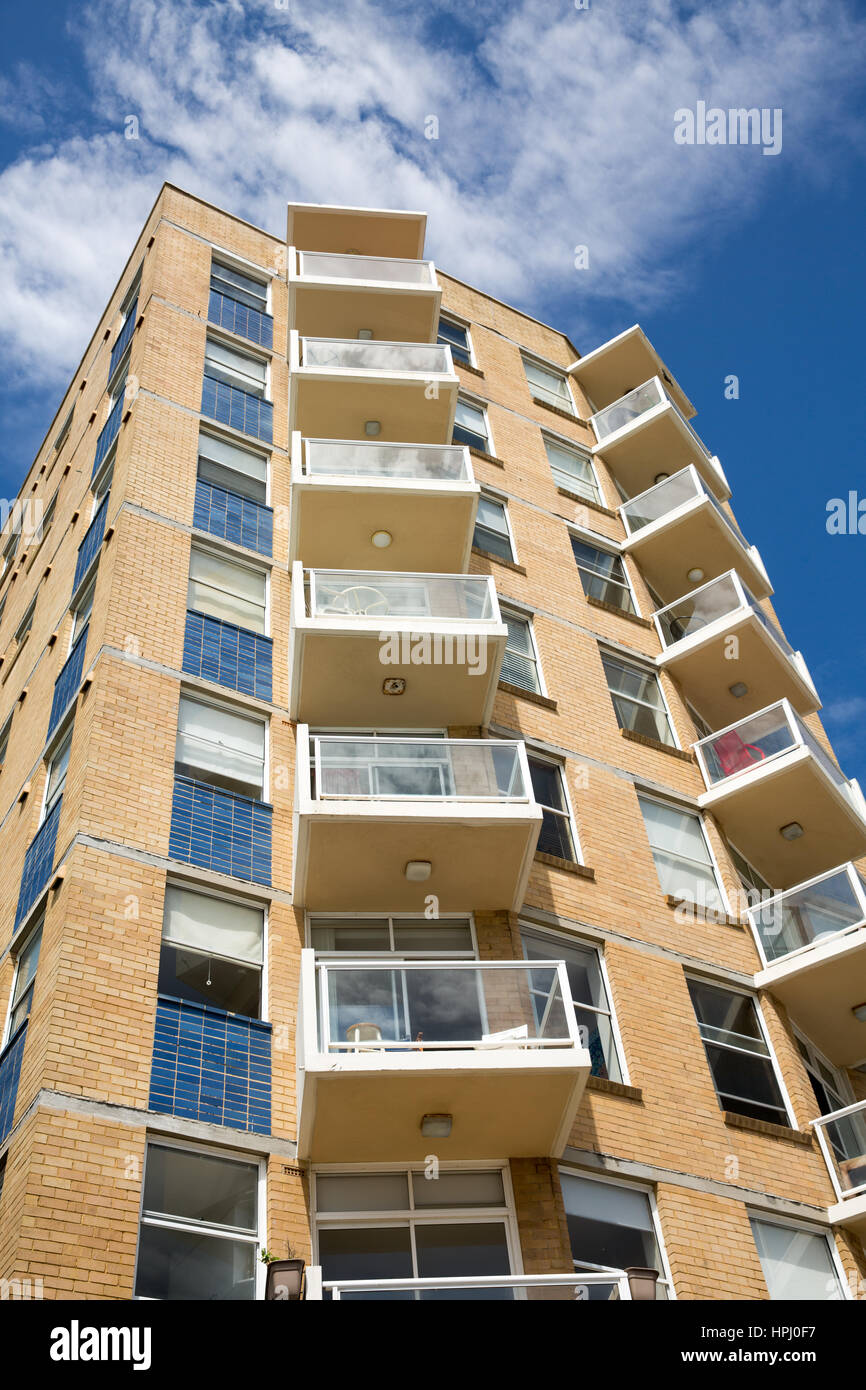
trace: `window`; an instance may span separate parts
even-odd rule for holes
[[[5,1180],[7,1160],[7,1155],[5,1152],[0,1160],[0,1199],[2,1199],[2,1194]]]
[[[37,598],[34,598],[28,607],[15,633],[15,642],[18,647],[22,646],[29,635],[33,622]]]
[[[532,931],[523,931],[522,938],[525,958],[529,960],[564,960],[573,1001],[582,1046],[590,1051],[593,1075],[619,1082],[624,1079],[617,1052],[611,1011],[598,953],[594,948]],[[537,1023],[541,1020],[545,1007],[549,1005],[549,984],[541,990],[531,986]]]
[[[73,406],[68,412],[55,439],[53,447],[56,452],[60,450],[68,436],[73,418],[75,406]]]
[[[75,609],[70,647],[74,646],[89,621],[93,606],[95,592],[96,578],[95,575],[81,597]]]
[[[507,1275],[511,1273],[508,1202],[502,1170],[451,1170],[442,1165],[437,1178],[428,1178],[423,1170],[363,1173],[317,1173],[315,1180],[318,1257],[324,1280],[395,1279]],[[406,1290],[392,1293],[340,1291],[343,1299],[441,1300],[453,1297],[512,1300],[513,1289],[486,1289],[471,1291]]]
[[[634,1266],[658,1270],[660,1277],[657,1287],[657,1299],[668,1299],[669,1289],[650,1197],[644,1190],[579,1176],[560,1169],[560,1179],[575,1270],[623,1269]],[[609,1287],[588,1285],[586,1296],[590,1301],[608,1300],[610,1293]]]
[[[468,328],[449,320],[440,318],[438,327],[437,342],[441,345],[449,346],[454,360],[473,366],[471,344]]]
[[[786,1126],[790,1124],[789,1114],[775,1071],[769,1045],[765,1037],[754,999],[747,995],[701,980],[689,979],[688,986],[720,1106],[722,1110]]]
[[[262,313],[267,313],[268,284],[226,265],[214,259],[211,268],[210,288]]]
[[[204,372],[207,376],[261,398],[265,398],[267,378],[267,363],[263,360],[228,347],[209,337],[206,344]]]
[[[530,620],[526,617],[506,610],[501,610],[502,619],[509,631],[499,679],[507,683],[535,693],[543,693],[538,659]]]
[[[262,504],[267,502],[267,486],[268,460],[265,456],[202,432],[199,437],[198,460],[198,477],[203,481],[236,493]]]
[[[63,793],[67,775],[73,731],[71,727],[49,763],[46,785],[45,799],[43,811],[43,819],[47,816]]]
[[[479,499],[473,541],[474,547],[509,561],[513,561],[515,557],[507,516],[505,504],[482,493]]]
[[[672,747],[677,746],[669,715],[663,699],[658,678],[654,672],[635,666],[607,653],[602,653],[602,661],[619,727],[654,739]]]
[[[811,1232],[801,1227],[790,1226],[752,1216],[750,1220],[753,1235],[771,1300],[810,1301],[839,1301],[845,1296],[833,1256],[829,1238],[823,1233]]]
[[[13,718],[13,714],[10,714],[0,730],[0,769],[5,763],[7,758],[9,742]]]
[[[533,791],[537,803],[541,806],[543,814],[542,826],[537,848],[541,851],[572,862],[577,862],[575,843],[564,785],[563,770],[558,764],[530,755],[528,761]]]
[[[249,1301],[255,1298],[259,1231],[260,1164],[206,1152],[153,1143],[147,1145],[135,1293],[139,1299]]]
[[[258,799],[264,795],[265,724],[261,721],[237,714],[217,705],[181,696],[176,753],[176,769],[179,774],[198,779],[219,787]]]
[[[113,478],[114,460],[112,456],[108,466],[103,468],[92,485],[92,490],[94,499],[92,508],[91,517],[95,516],[103,499],[110,490]]]
[[[818,1115],[827,1115],[844,1108],[853,1103],[854,1097],[843,1073],[832,1067],[808,1040],[795,1033],[795,1041],[806,1068],[818,1108]],[[828,1129],[825,1133],[829,1139],[833,1139],[832,1131]],[[850,1156],[843,1153],[842,1157]]]
[[[266,632],[266,593],[267,581],[264,571],[221,558],[209,551],[193,548],[191,552],[188,597],[188,608],[257,633]]]
[[[746,895],[746,906],[751,907],[757,906],[774,896],[776,891],[752,866],[739,852],[734,846],[729,843],[728,848],[730,857]]]
[[[116,366],[109,383],[109,415],[118,401],[125,394],[126,384],[131,358],[131,343]]]
[[[9,1024],[7,1031],[7,1041],[12,1038],[29,1016],[31,1010],[33,993],[41,943],[44,919],[44,915],[29,933],[23,946],[17,954],[15,976],[13,986]]]
[[[53,521],[56,507],[59,488],[54,494],[43,511],[38,530],[39,540],[44,539]]]
[[[484,453],[491,453],[489,433],[485,409],[458,398],[452,437],[453,442],[466,445]]]
[[[444,917],[433,923],[421,918],[401,917],[350,918],[315,916],[310,919],[309,935],[310,945],[321,955],[379,956],[394,955],[404,958],[415,957],[434,959],[438,957],[475,959],[476,953],[471,922],[464,918],[451,919]]]
[[[572,414],[576,413],[572,397],[565,376],[557,370],[523,357],[523,365],[532,395],[557,408]]]
[[[626,575],[622,558],[613,553],[596,547],[572,535],[571,543],[585,595],[629,613],[635,613],[636,609]]]
[[[553,478],[558,487],[577,494],[597,504],[602,505],[601,492],[589,456],[576,448],[567,447],[559,441],[544,437],[544,443]]]
[[[264,914],[262,909],[239,901],[220,898],[183,887],[167,885],[158,984],[160,993],[213,1006],[254,1018],[261,1017]]]
[[[15,556],[20,539],[21,531],[19,522],[18,526],[12,530],[4,543],[2,552],[3,564],[3,574],[7,571],[11,564]]]
[[[715,869],[699,815],[644,796],[638,796],[661,888],[665,893],[675,898],[693,903],[708,911],[724,915],[725,907],[718,884]]]

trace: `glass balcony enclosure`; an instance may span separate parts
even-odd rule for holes
[[[723,619],[730,618],[742,610],[750,609],[785,656],[794,657],[794,651],[777,626],[760,608],[757,602],[735,572],[731,571],[686,594],[655,613],[654,619],[663,647],[669,648]]]
[[[351,736],[316,736],[311,739],[311,772],[313,800],[482,801],[524,803],[533,800],[523,745],[499,740],[459,740],[435,738],[370,738]]]
[[[303,337],[300,341],[300,363],[302,367],[340,373],[440,375],[453,372],[450,348],[436,343],[388,342],[365,340]]]
[[[303,441],[302,458],[303,476],[310,478],[339,478],[375,482],[399,481],[421,483],[439,482],[456,483],[474,483],[474,477],[467,449],[461,446],[370,442],[346,440],[308,439]]]
[[[841,934],[853,932],[866,926],[866,887],[852,862],[776,895],[749,909],[748,917],[763,960],[769,965],[796,952],[807,951],[818,943]]]
[[[650,488],[620,506],[619,510],[627,533],[631,537],[643,528],[661,520],[682,506],[699,499],[707,498],[719,516],[735,538],[747,550],[748,544],[736,522],[722,508],[693,465],[689,466],[655,484]]]
[[[861,1101],[812,1121],[839,1201],[860,1197],[859,1207],[866,1205],[866,1120],[866,1101]],[[860,1219],[866,1223],[866,1212]]]
[[[312,1271],[307,1269],[306,1298],[338,1300],[449,1301],[528,1301],[545,1300],[584,1301],[631,1300],[630,1286],[625,1271],[589,1272],[541,1275],[494,1275],[396,1279],[320,1280],[317,1271],[310,1277]]]
[[[457,1049],[578,1047],[579,1037],[564,962],[502,962],[450,961],[366,962],[319,963],[320,1051],[353,1053],[401,1050],[405,1052]]]
[[[634,497],[647,490],[660,473],[673,475],[689,465],[694,465],[713,492],[721,498],[728,498],[730,491],[720,463],[709,451],[678,406],[659,376],[654,376],[591,416],[591,421],[596,439],[595,452],[603,453],[626,497]]]
[[[742,775],[776,758],[801,748],[808,750],[832,783],[847,798],[853,809],[860,813],[862,801],[852,790],[851,784],[785,699],[763,710],[697,742],[694,747],[707,789],[712,789],[730,778]]]
[[[412,619],[420,622],[472,623],[499,620],[499,612],[492,580],[489,576],[478,576],[443,574],[394,574],[389,572],[332,570],[306,570],[305,575],[306,611],[309,618],[376,619]]]
[[[609,436],[628,426],[654,408],[667,402],[673,403],[659,378],[653,377],[642,385],[632,390],[615,402],[593,415],[590,420],[597,440],[600,444]]]
[[[298,276],[303,279],[370,282],[381,284],[435,288],[436,278],[433,263],[428,261],[324,252],[298,251]]]

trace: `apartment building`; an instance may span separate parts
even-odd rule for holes
[[[690,399],[638,326],[581,355],[564,334],[443,273],[425,258],[423,214],[290,204],[285,241],[169,185],[163,187],[26,479],[0,540],[0,1007],[0,1277],[57,1299],[264,1299],[270,1258],[304,1262],[305,1298],[842,1300],[862,1296],[866,1267],[866,804],[830,749],[806,659],[786,641],[772,608],[772,577],[735,520],[724,469],[695,431]]]

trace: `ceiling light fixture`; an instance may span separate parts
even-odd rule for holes
[[[445,1138],[451,1135],[453,1120],[452,1114],[427,1114],[422,1117],[420,1127],[423,1136],[431,1138]]]
[[[736,682],[729,687],[729,692],[733,697],[738,699],[744,697],[748,692],[748,687],[746,683],[742,682]]]
[[[703,580],[705,576],[705,572],[699,566],[688,570],[687,577],[689,582],[697,584]]]
[[[369,437],[375,437],[379,435],[381,430],[381,423],[377,420],[367,420],[365,423],[365,434]]]
[[[793,821],[780,827],[780,834],[788,841],[793,841],[798,839],[804,835],[804,829],[800,823]]]
[[[392,534],[386,530],[378,530],[372,533],[371,540],[373,545],[377,548],[388,548],[392,542]]]
[[[407,880],[411,882],[422,882],[428,880],[431,874],[432,869],[432,865],[430,861],[408,861],[405,866],[404,870],[404,874]]]
[[[866,1002],[853,1006],[851,1011],[857,1020],[861,1022],[866,1022]]]

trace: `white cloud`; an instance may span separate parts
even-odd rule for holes
[[[164,177],[280,234],[288,198],[418,207],[429,211],[430,249],[444,268],[541,314],[558,301],[562,326],[591,343],[606,300],[629,300],[631,316],[688,287],[688,259],[721,242],[727,224],[773,194],[778,166],[828,178],[841,145],[854,138],[843,116],[866,24],[830,0],[741,0],[686,16],[668,0],[576,11],[569,0],[516,0],[509,4],[446,0],[430,5],[344,0],[337,9],[321,0],[291,0],[285,12],[269,0],[202,5],[191,0],[138,0],[134,7],[89,0],[77,29],[98,101],[91,137],[39,129],[40,145],[0,176],[0,240],[8,271],[0,296],[1,347],[7,370],[39,367],[58,380],[73,367]],[[784,145],[780,159],[763,159],[757,149],[684,148],[673,145],[673,111],[699,99],[722,105],[783,107]],[[589,245],[591,272],[573,270],[573,246]],[[123,119],[133,113],[140,119],[140,141],[123,140]],[[439,117],[439,140],[423,138],[427,115]],[[454,35],[474,35],[475,49],[460,50]]]

